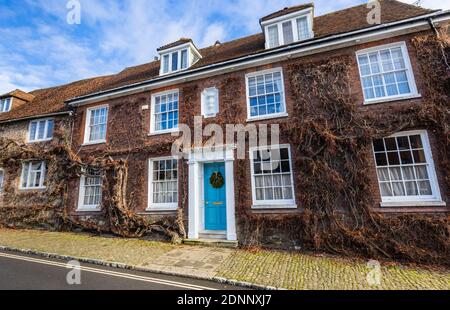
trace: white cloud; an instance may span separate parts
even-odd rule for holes
[[[81,26],[69,26],[66,22],[66,1],[58,0],[26,0],[26,9],[35,12],[41,12],[42,16],[34,16],[20,27],[7,26],[0,28],[0,92],[5,92],[15,88],[29,90],[120,71],[126,67],[151,61],[157,54],[156,49],[164,44],[186,37],[192,38],[198,47],[204,47],[212,44],[217,40],[224,41],[260,32],[259,18],[284,7],[298,4],[309,0],[206,0],[160,0],[156,1],[140,0],[80,0],[82,9]],[[366,2],[361,0],[317,0],[315,4],[315,14],[319,15]],[[432,0],[422,0],[422,6],[429,8],[439,8],[450,9],[450,1]],[[4,15],[18,14],[12,10],[2,10]],[[403,1],[411,4],[415,0]],[[2,45],[7,41],[9,46]]]

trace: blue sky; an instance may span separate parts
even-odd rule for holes
[[[182,37],[191,37],[198,47],[209,46],[217,40],[226,41],[259,32],[258,18],[287,6],[308,2],[307,0],[78,0],[81,5],[81,25],[71,25],[67,23],[67,4],[69,0],[0,0],[0,94],[18,88],[26,91],[58,85],[85,78],[119,72],[126,67],[149,62],[157,55],[156,48]],[[336,10],[367,2],[363,0],[321,0],[315,1],[315,14],[320,15]],[[450,1],[430,0],[422,0],[422,6],[430,8],[450,8]],[[414,0],[403,0],[411,4]]]

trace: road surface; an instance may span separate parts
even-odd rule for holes
[[[131,271],[106,267],[82,263],[78,269],[73,265],[69,269],[66,261],[45,258],[8,252],[0,251],[0,290],[230,290],[243,289],[238,287],[207,281],[135,271]],[[67,278],[70,282],[75,284],[69,285]]]

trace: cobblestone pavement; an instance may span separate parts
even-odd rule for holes
[[[348,259],[288,253],[284,252],[269,251],[253,252],[241,250],[237,250],[220,267],[218,274],[223,277],[289,289],[308,290],[432,290],[450,290],[450,272],[446,270],[438,271],[400,266],[379,266],[374,262],[353,261]]]
[[[291,289],[335,289],[346,290],[363,289],[386,290],[396,289],[403,290],[431,289],[450,290],[450,270],[436,270],[406,267],[398,265],[382,266],[378,270],[376,263],[368,266],[367,262],[332,257],[275,251],[249,251],[241,249],[232,249],[182,245],[178,246],[166,243],[141,240],[94,236],[87,234],[46,232],[31,230],[0,230],[0,246],[44,252],[81,258],[87,258],[141,267],[153,270],[206,278],[217,277],[275,287]]]

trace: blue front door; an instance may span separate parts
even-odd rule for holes
[[[204,169],[205,215],[205,230],[215,231],[219,230],[222,231],[226,230],[227,223],[226,220],[226,200],[225,163],[212,163],[210,164],[205,164]],[[212,185],[211,180],[212,175],[215,182],[215,186]],[[219,181],[223,178],[223,182]],[[219,187],[222,182],[224,184]]]

